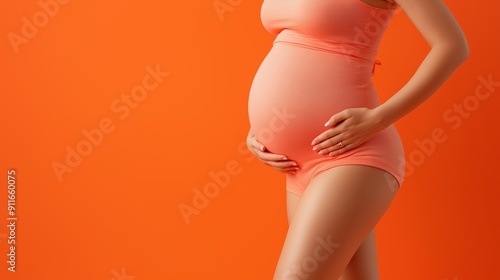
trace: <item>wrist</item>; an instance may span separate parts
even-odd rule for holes
[[[384,106],[385,103],[373,108],[374,115],[381,127],[385,128],[391,125],[393,122],[392,116],[387,108],[387,106]]]

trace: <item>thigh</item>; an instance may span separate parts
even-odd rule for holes
[[[378,268],[377,255],[376,245],[375,230],[373,229],[364,240],[354,255],[350,260],[349,263],[339,279],[340,280],[379,280],[380,277]]]
[[[305,190],[293,215],[275,272],[274,280],[283,279],[303,279],[307,277],[315,280],[338,279],[363,241],[373,229],[378,221],[389,206],[395,195],[394,189],[387,183],[385,171],[374,167],[361,165],[346,165],[328,169],[316,175]]]
[[[372,230],[356,251],[339,280],[378,280],[379,276],[376,247],[375,230]],[[292,192],[287,192],[286,196],[288,223],[290,224],[296,209],[300,201],[300,196]]]
[[[289,226],[291,222],[296,209],[300,201],[300,196],[292,192],[288,191],[287,190],[286,198],[287,210],[288,224],[289,222]]]

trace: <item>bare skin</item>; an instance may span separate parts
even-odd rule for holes
[[[301,197],[289,192],[287,194],[287,208],[289,227],[273,280],[297,279],[324,280],[379,280],[374,227],[393,201],[396,193],[386,178],[388,174],[383,170],[368,166],[358,165],[347,165],[332,168],[322,172],[313,178]],[[382,130],[410,112],[431,96],[466,59],[469,54],[468,44],[460,27],[451,13],[441,0],[395,0],[415,25],[432,48],[410,80],[388,100],[376,108],[349,108],[334,115],[329,119],[324,132],[311,140],[313,150],[325,156],[333,155],[347,151],[360,145]],[[270,153],[256,138],[250,129],[247,139],[247,147],[263,163],[283,173],[294,172],[299,169],[293,159],[283,159],[286,155]],[[382,0],[357,0],[381,8],[394,9],[395,5]],[[341,141],[345,145],[336,145]]]
[[[391,204],[396,194],[387,182],[384,171],[370,166],[348,165],[329,169],[314,177],[297,204],[293,215],[275,272],[274,280],[291,279],[313,279],[317,280],[342,279],[378,279],[378,272],[376,268],[376,256],[373,239],[370,235],[376,224]],[[316,253],[317,248],[323,243],[331,244],[328,249],[323,248],[321,254]],[[356,259],[351,260],[365,239],[366,241]]]
[[[376,245],[375,230],[372,230],[359,247],[347,266],[339,280],[368,279],[379,279],[379,274],[377,256]],[[301,197],[291,192],[287,192],[287,202],[288,222],[290,224],[296,209],[300,201]]]
[[[370,280],[374,280],[379,279],[379,275],[377,259],[375,232],[373,229],[365,238],[349,262],[342,275],[340,280],[361,280],[365,279]],[[258,141],[254,135],[250,132],[247,138],[247,146],[252,153],[262,162],[283,173],[294,172],[299,168],[293,165],[294,161],[292,160],[282,160],[284,155],[275,154],[265,151],[265,147],[260,143]],[[301,197],[288,191],[286,196],[288,221],[290,225],[298,205],[301,200]]]

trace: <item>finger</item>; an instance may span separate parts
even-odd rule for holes
[[[342,122],[338,122],[336,126],[328,129],[323,132],[315,138],[312,140],[311,145],[319,144],[329,138],[337,136],[345,130],[345,128],[344,126],[340,126],[344,121],[343,119]]]
[[[289,168],[285,169],[279,169],[277,170],[283,173],[291,173],[296,172],[300,169],[292,168]]]
[[[323,155],[330,154],[328,153],[333,152],[341,148],[341,147],[338,140],[337,142],[336,140],[334,141],[332,141],[327,147],[323,148],[318,151],[318,154]],[[343,146],[344,146],[348,145],[346,144],[343,142],[342,141]],[[334,143],[336,144],[333,144]]]
[[[281,161],[281,162],[285,161],[289,161],[287,157],[285,155],[270,153],[272,152],[265,152],[258,150],[254,151],[256,152],[257,157],[263,160],[264,161],[277,161],[275,162]]]
[[[299,168],[297,164],[296,166],[296,163],[292,161],[264,161],[266,164],[276,169],[284,169],[282,170],[290,169],[294,169]]]
[[[256,137],[253,137],[251,141],[251,145],[255,148],[260,151],[265,151],[266,149],[266,147],[258,141]]]
[[[291,163],[286,164],[279,162],[263,162],[266,164],[271,167],[272,167],[277,170],[284,173],[291,172],[295,172],[301,169],[300,168],[300,167],[289,164]]]
[[[323,152],[320,154],[325,154],[326,150],[329,151],[336,148],[336,147],[342,139],[347,139],[344,134],[345,133],[340,133],[323,141],[313,146],[312,150],[318,152]],[[345,144],[344,141],[343,144]]]
[[[341,148],[347,144],[345,139],[347,139],[344,134],[340,134],[335,137],[328,139],[321,143],[316,145],[317,149],[315,151],[319,154],[328,154],[328,153],[336,150]],[[340,145],[340,142],[342,142],[342,145]]]
[[[344,144],[344,146],[328,153],[328,156],[335,156],[339,154],[343,153],[350,150],[354,148],[356,146],[353,144]]]
[[[295,173],[299,171],[295,169],[287,169],[283,170],[277,170],[283,173]]]
[[[336,137],[338,138],[342,132],[342,128],[338,127],[334,127],[336,128],[329,129],[323,132],[315,138],[313,140],[310,144],[317,148],[312,150],[318,150],[321,148],[326,147],[324,146],[329,144],[324,142],[328,140],[331,138]]]
[[[324,127],[334,126],[338,124],[346,119],[350,117],[350,113],[349,109],[346,109],[334,115],[325,123]]]

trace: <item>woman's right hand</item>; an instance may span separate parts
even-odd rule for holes
[[[259,142],[253,134],[249,133],[246,143],[248,148],[260,161],[277,170],[284,173],[288,173],[295,174],[299,169],[296,162],[291,160],[288,160],[285,155],[281,155],[272,153],[268,151],[264,145]]]

